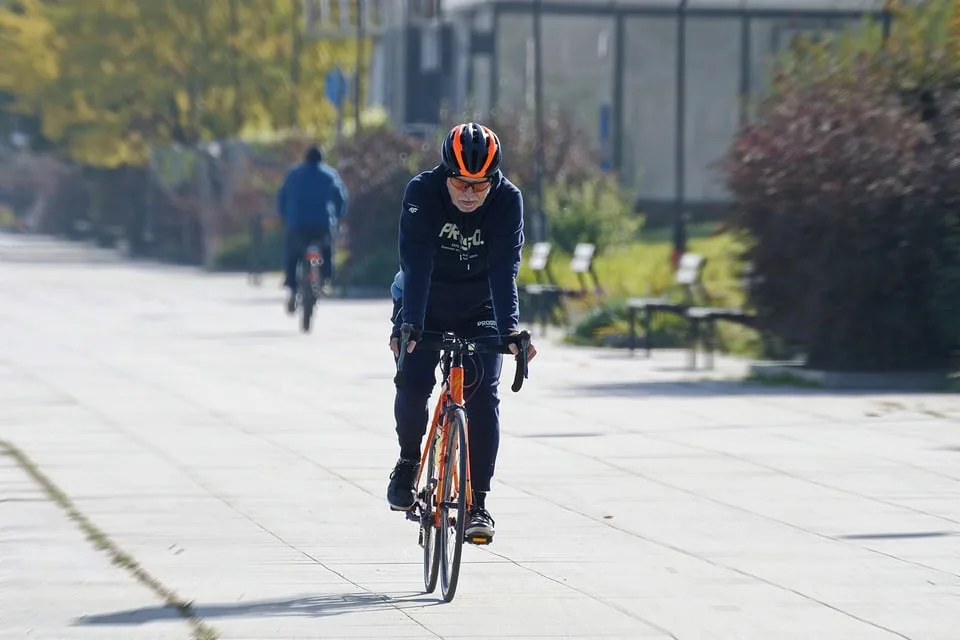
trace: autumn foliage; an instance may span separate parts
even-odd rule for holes
[[[956,216],[960,206],[960,104],[957,81],[960,59],[951,53],[953,41],[942,28],[951,21],[925,13],[938,7],[927,7],[904,13],[885,50],[876,30],[800,50],[781,65],[774,92],[732,144],[725,163],[729,187],[735,198],[735,225],[745,233],[747,258],[758,274],[754,297],[762,329],[802,347],[809,366],[837,370],[888,370],[921,368],[943,363],[952,347],[960,343],[960,257]],[[939,4],[939,11],[952,12],[952,4]],[[939,56],[923,57],[933,49]]]

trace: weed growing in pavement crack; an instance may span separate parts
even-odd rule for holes
[[[25,472],[34,480],[53,502],[63,509],[71,520],[78,526],[88,541],[97,549],[103,551],[109,555],[113,564],[126,570],[163,600],[167,606],[177,610],[193,628],[193,640],[218,640],[220,636],[219,632],[202,620],[193,609],[192,602],[183,599],[144,569],[131,555],[121,550],[107,535],[80,512],[72,501],[54,482],[41,471],[37,465],[18,448],[10,443],[0,440],[0,454],[12,457]]]

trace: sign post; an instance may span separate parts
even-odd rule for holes
[[[347,83],[345,75],[339,66],[334,66],[327,73],[325,77],[325,95],[335,107],[337,111],[336,132],[336,143],[338,151],[342,146],[343,128],[343,102],[347,92]],[[337,222],[330,210],[331,206],[328,202],[328,213],[330,220],[330,258],[331,262],[330,271],[332,279],[334,256],[337,248],[338,236],[338,227]]]
[[[612,105],[606,102],[600,105],[599,116],[599,125],[598,129],[601,152],[602,152],[601,163],[601,169],[609,172],[612,168],[612,142],[611,138],[612,112]]]
[[[325,75],[325,95],[335,107],[337,111],[337,121],[336,125],[337,147],[340,148],[342,141],[343,119],[343,102],[346,92],[346,78],[339,66],[335,66]]]

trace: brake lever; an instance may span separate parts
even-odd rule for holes
[[[517,363],[514,381],[511,387],[512,391],[516,393],[522,388],[523,380],[529,378],[528,365],[528,350],[531,339],[531,337],[528,331],[522,331],[517,342],[518,348],[518,354],[515,356]]]

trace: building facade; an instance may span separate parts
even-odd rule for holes
[[[443,105],[456,113],[470,107],[483,115],[499,108],[534,108],[533,25],[538,3],[541,14],[544,112],[559,108],[573,114],[609,167],[617,171],[645,209],[722,206],[727,196],[716,165],[748,114],[749,98],[763,94],[769,84],[769,61],[799,34],[856,27],[871,17],[884,22],[883,0],[541,0],[442,0],[395,0],[382,15],[384,28],[376,52],[371,89],[372,98],[385,106],[396,124],[414,132],[437,125]]]

